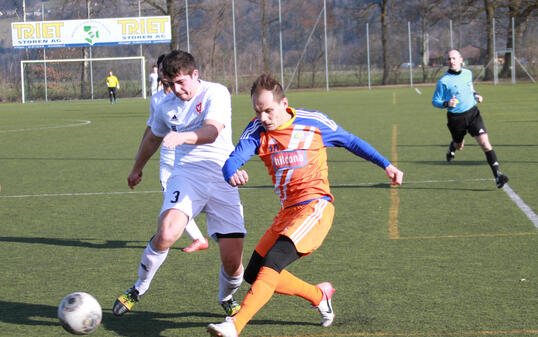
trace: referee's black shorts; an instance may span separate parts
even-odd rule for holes
[[[476,106],[462,113],[455,113],[447,112],[447,126],[452,136],[452,140],[457,143],[461,143],[463,140],[467,132],[472,136],[475,137],[479,135],[487,133],[487,130],[483,121],[479,110]]]

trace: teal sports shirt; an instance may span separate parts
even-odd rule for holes
[[[477,104],[477,102],[474,96],[475,91],[474,91],[472,79],[472,72],[467,69],[462,69],[459,73],[452,70],[447,71],[438,82],[432,99],[433,106],[440,108],[447,108],[449,113],[462,113],[469,110]],[[448,102],[454,95],[459,102],[455,107],[448,107],[445,102]]]

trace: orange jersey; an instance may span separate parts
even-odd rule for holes
[[[244,131],[238,144],[223,168],[223,174],[226,181],[249,159],[257,153],[265,164],[272,179],[275,193],[279,196],[283,208],[299,204],[314,199],[325,197],[333,201],[329,185],[326,146],[341,146],[360,156],[373,162],[384,168],[391,164],[366,142],[346,131],[324,114],[320,112],[288,108],[288,112],[293,116],[288,122],[276,130],[266,131],[263,126],[257,119],[253,119]]]

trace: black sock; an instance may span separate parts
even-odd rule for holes
[[[499,173],[499,165],[495,151],[493,149],[485,153],[486,157],[486,158],[489,165],[490,166],[494,176],[497,177]]]
[[[454,153],[456,152],[456,148],[454,143],[452,140],[449,145],[449,150],[450,152],[454,152]]]

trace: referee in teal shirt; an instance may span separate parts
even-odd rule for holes
[[[499,164],[496,153],[491,145],[486,128],[476,104],[483,101],[483,97],[473,90],[472,73],[470,70],[462,68],[463,60],[459,50],[450,50],[448,54],[449,70],[441,78],[438,82],[433,96],[432,103],[436,108],[447,109],[447,126],[452,136],[446,156],[448,163],[454,159],[456,150],[462,150],[464,146],[464,136],[468,133],[476,139],[481,148],[484,152],[488,163],[492,170],[498,188],[502,188],[508,181],[508,177],[499,170]]]

